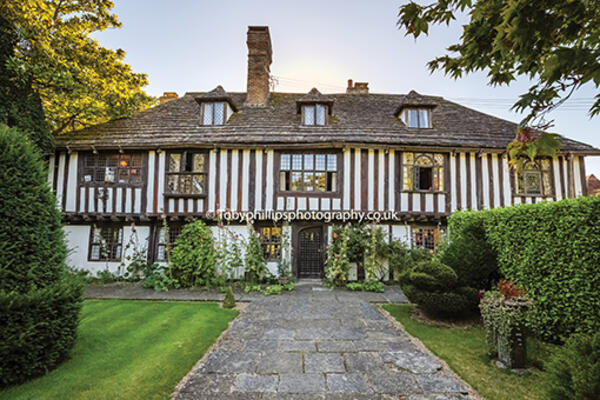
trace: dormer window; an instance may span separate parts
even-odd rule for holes
[[[206,102],[202,104],[202,117],[203,125],[224,125],[226,118],[226,106],[225,102]]]
[[[327,106],[323,104],[315,104],[311,105],[306,105],[302,107],[303,125],[310,126],[322,126],[326,125],[327,117]]]
[[[419,128],[423,129],[427,128],[431,128],[430,110],[425,108],[409,108],[402,111],[400,116],[403,122],[410,128]]]

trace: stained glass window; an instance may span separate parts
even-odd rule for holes
[[[550,165],[550,159],[542,159],[535,162],[529,162],[525,164],[520,172],[516,174],[515,178],[516,188],[516,194],[528,196],[551,196],[553,192]]]
[[[403,180],[402,187],[404,191],[444,191],[444,157],[442,154],[424,153],[403,153],[403,165],[402,176]]]

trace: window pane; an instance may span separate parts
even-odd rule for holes
[[[167,188],[168,192],[173,193],[177,193],[179,190],[179,176],[177,175],[168,175],[167,178]]]
[[[335,154],[331,154],[327,155],[327,170],[330,171],[336,171],[337,169],[337,158]]]
[[[431,125],[429,125],[428,111],[423,109],[422,109],[420,110],[419,111],[419,124],[421,128],[427,128]]]
[[[548,159],[544,159],[540,160],[540,161],[542,169],[547,170],[545,169],[550,169],[550,160]]]
[[[445,157],[441,154],[438,153],[433,155],[435,164],[440,166],[443,165],[443,159]]]
[[[307,191],[312,191],[313,189],[313,184],[314,174],[312,173],[304,173],[304,190]]]
[[[431,158],[427,155],[419,155],[416,160],[415,165],[422,166],[432,166],[433,164]]]
[[[440,168],[437,168],[438,173],[438,177],[439,181],[438,180],[437,190],[442,191],[444,190],[444,168],[442,167],[438,167]]]
[[[93,259],[100,259],[100,246],[98,245],[93,245],[91,248],[91,253],[90,258]]]
[[[314,106],[304,106],[304,125],[313,125],[315,124],[315,120],[314,116],[315,108]]]
[[[213,123],[212,117],[213,113],[213,104],[211,103],[204,103],[203,120],[203,124],[206,125],[212,125]]]
[[[126,168],[122,168],[120,169],[119,170],[119,175],[118,182],[121,183],[127,183],[129,180],[129,170]]]
[[[297,170],[302,170],[302,155],[300,154],[294,154],[292,157],[292,169]]]
[[[317,110],[316,117],[316,124],[319,125],[325,125],[326,119],[326,107],[323,105],[321,105],[320,104],[316,106],[316,112]]]
[[[168,167],[168,172],[179,172],[180,168],[181,154],[177,153],[171,153],[173,154],[169,154]]]
[[[117,168],[106,167],[106,168],[103,175],[101,170],[97,170],[97,177],[99,178],[102,174],[104,179],[96,179],[98,181],[111,182],[115,182],[115,169]]]
[[[337,191],[337,173],[335,172],[329,172],[328,175],[328,191],[332,191],[333,192]]]
[[[288,181],[287,183],[288,172],[284,171],[281,171],[280,174],[280,190],[283,191],[289,190],[288,189]]]
[[[200,172],[204,171],[205,159],[205,155],[203,154],[193,154],[192,157],[193,157],[192,170],[194,172]]]
[[[159,245],[157,248],[157,261],[166,261],[165,245]]]
[[[524,172],[524,178],[525,192],[528,194],[541,194],[541,178],[539,172]]]
[[[315,190],[321,192],[322,192],[326,191],[327,187],[327,174],[324,172],[318,172],[316,173],[315,174]]]
[[[403,169],[403,190],[413,190],[413,167],[411,166],[404,166]]]
[[[404,161],[405,164],[413,164],[414,160],[414,156],[413,153],[403,153]]]
[[[214,103],[213,108],[214,106],[214,119],[213,121],[214,125],[220,125],[224,124],[224,113],[225,115],[224,107],[224,103],[220,102],[218,103]]]
[[[281,157],[281,164],[280,169],[285,170],[289,170],[290,168],[290,154],[282,154]]]
[[[326,155],[324,154],[318,154],[314,157],[316,158],[315,163],[315,169],[318,170],[325,170],[326,159]]]
[[[134,154],[132,155],[131,156],[131,164],[129,164],[133,167],[141,167],[142,165],[142,158],[141,154]]]
[[[192,175],[191,178],[191,182],[192,194],[200,194],[204,193],[204,175]]]
[[[408,126],[412,128],[417,128],[419,127],[418,118],[418,110],[414,110],[414,109],[408,111]]]
[[[292,172],[291,190],[293,191],[297,191],[302,190],[302,173],[298,172]]]
[[[314,155],[312,154],[305,154],[304,157],[304,169],[307,170],[313,170],[314,168]]]

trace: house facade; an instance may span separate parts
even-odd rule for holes
[[[69,264],[94,272],[107,268],[115,271],[132,247],[127,245],[135,235],[150,262],[164,262],[166,250],[186,220],[204,218],[216,233],[223,222],[242,237],[248,234],[246,223],[250,218],[259,234],[272,271],[283,257],[290,257],[295,277],[321,277],[332,225],[358,220],[381,226],[390,236],[420,247],[433,248],[449,214],[460,209],[483,209],[575,197],[586,194],[584,156],[600,154],[598,149],[563,137],[559,156],[541,159],[526,166],[519,174],[509,169],[505,146],[514,138],[516,125],[435,96],[422,95],[413,91],[407,94],[371,94],[367,84],[349,81],[346,94],[321,94],[316,88],[307,93],[282,93],[270,91],[271,40],[268,27],[249,27],[247,92],[227,92],[220,86],[209,92],[190,92],[181,97],[169,92],[161,100],[161,104],[126,119],[115,120],[58,137],[55,156],[51,157],[48,180],[56,193],[63,216],[70,253]]]

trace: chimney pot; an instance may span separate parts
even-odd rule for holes
[[[369,93],[368,82],[354,82],[354,86],[352,86],[352,80],[348,80],[348,87],[346,91],[347,94],[367,94]]]
[[[170,101],[174,100],[178,98],[178,94],[175,92],[164,92],[162,96],[159,97],[159,104],[163,104]]]
[[[248,58],[248,65],[247,88],[246,104],[253,106],[260,106],[266,103],[269,93],[270,66],[272,62],[272,48],[269,30],[268,26],[249,26],[247,34]]]

